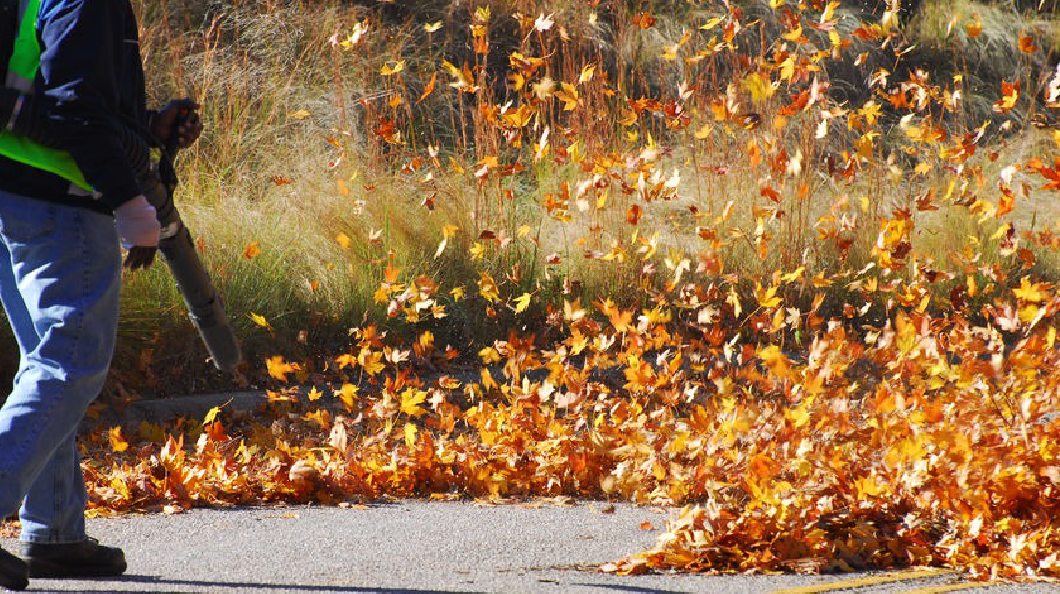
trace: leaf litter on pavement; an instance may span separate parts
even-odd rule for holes
[[[184,421],[168,428],[145,423],[128,435],[116,430],[100,433],[85,465],[94,513],[239,504],[367,501],[383,497],[533,498],[562,496],[687,506],[667,526],[655,549],[616,562],[605,569],[628,575],[661,568],[691,571],[768,571],[812,567],[819,570],[916,566],[953,566],[990,579],[1060,575],[1060,495],[1060,369],[1053,328],[1016,321],[1021,340],[1009,347],[995,328],[974,326],[962,317],[898,312],[878,331],[862,337],[825,320],[802,355],[789,354],[769,345],[717,345],[673,333],[675,320],[649,309],[619,332],[607,321],[582,317],[553,349],[537,350],[532,341],[514,336],[493,346],[501,366],[482,366],[482,377],[468,382],[445,377],[426,384],[401,364],[383,363],[364,372],[378,380],[366,390],[346,382],[309,400],[294,389],[272,391],[256,414],[229,414],[216,408],[200,423]],[[1014,309],[1060,307],[1051,287],[1038,286],[1041,301],[1011,300]],[[358,345],[360,355],[382,348],[369,337]],[[276,362],[275,375],[297,372],[297,364]],[[592,369],[619,369],[621,377],[594,377]]]

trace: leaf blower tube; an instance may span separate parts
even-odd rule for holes
[[[183,223],[173,200],[173,194],[177,181],[173,170],[172,157],[176,147],[172,146],[163,151],[160,163],[156,166],[152,164],[150,149],[142,134],[132,127],[124,126],[121,131],[121,141],[127,157],[137,173],[142,190],[146,198],[155,208],[162,230],[159,248],[184,299],[191,319],[198,330],[216,368],[225,372],[233,372],[241,361],[240,347],[223,307],[222,301],[200,259],[187,228]],[[6,129],[46,146],[58,148],[60,143],[49,129],[45,120],[37,114],[37,108],[31,95],[24,95],[15,90],[2,88],[0,92],[0,123],[7,121]]]
[[[188,229],[183,223],[173,200],[173,191],[176,182],[164,184],[157,171],[151,170],[151,175],[140,175],[141,188],[147,200],[154,206],[162,229],[159,248],[186,303],[190,317],[197,328],[216,368],[227,373],[234,371],[241,360],[240,347],[223,307],[223,303],[199,257]],[[161,168],[165,169],[165,162],[171,153],[163,153]]]

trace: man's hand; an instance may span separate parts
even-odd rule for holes
[[[128,251],[123,266],[133,271],[141,269],[146,269],[150,267],[154,260],[157,251],[157,247],[149,247],[133,246]]]
[[[119,235],[124,246],[130,250],[124,265],[133,270],[149,267],[154,258],[154,254],[160,239],[161,226],[157,218],[155,208],[141,194],[118,207],[114,212]]]
[[[161,110],[156,114],[151,123],[151,134],[164,145],[169,144],[176,133],[176,147],[181,148],[186,148],[195,142],[201,134],[203,127],[197,112],[199,105],[191,99],[172,100]]]

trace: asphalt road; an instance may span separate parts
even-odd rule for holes
[[[809,576],[701,576],[673,574],[621,577],[595,571],[594,566],[652,546],[673,510],[625,505],[579,502],[572,506],[546,505],[536,508],[514,505],[485,506],[467,502],[406,501],[362,507],[334,508],[307,507],[200,510],[174,515],[145,515],[89,520],[89,533],[105,543],[124,547],[130,568],[123,578],[88,581],[68,580],[32,580],[30,588],[37,591],[116,592],[158,591],[173,592],[361,592],[365,593],[430,592],[709,592],[713,594],[761,592],[831,583],[829,590],[841,591],[872,577],[898,577],[898,581],[882,584],[862,584],[858,592],[931,592],[963,580],[952,574],[917,580],[905,578],[906,573]],[[966,589],[962,592],[1060,592],[1060,585],[1039,584]],[[2,545],[12,551],[13,541],[3,540]],[[641,528],[648,521],[654,529]]]

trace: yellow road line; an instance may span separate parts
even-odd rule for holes
[[[799,587],[775,590],[772,594],[808,594],[843,589],[859,588],[878,584],[927,578],[956,573],[952,570],[931,569],[890,572],[885,575],[838,581]]]
[[[898,594],[939,594],[947,592],[976,588],[988,588],[998,584],[994,582],[961,582],[953,584],[934,586],[930,586],[912,590],[903,591]]]

